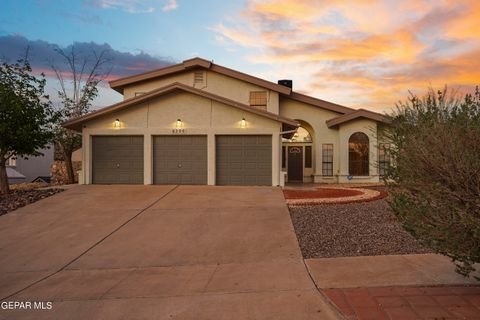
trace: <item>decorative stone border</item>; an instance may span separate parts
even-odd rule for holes
[[[338,197],[322,198],[313,198],[291,199],[285,198],[288,205],[293,206],[315,205],[326,204],[345,204],[350,203],[365,202],[382,199],[388,195],[387,191],[382,191],[363,188],[354,188],[332,187],[323,187],[328,189],[353,190],[362,192],[362,194],[353,196]],[[322,188],[322,187],[312,188],[316,190]],[[305,189],[305,191],[313,189]]]

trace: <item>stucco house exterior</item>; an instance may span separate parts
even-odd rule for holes
[[[274,83],[221,66],[200,58],[194,58],[172,66],[112,81],[109,86],[124,95],[124,101],[66,122],[63,126],[81,132],[83,137],[81,182],[87,184],[197,184],[220,185],[282,185],[284,178],[289,182],[341,183],[348,182],[379,182],[379,164],[388,160],[384,154],[379,153],[377,131],[389,122],[383,115],[362,109],[357,110],[292,91],[292,82],[284,79]]]

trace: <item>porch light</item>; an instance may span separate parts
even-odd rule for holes
[[[182,127],[182,123],[181,119],[177,119],[176,124],[176,128],[181,128]]]
[[[241,128],[245,128],[246,126],[246,119],[244,118],[243,117],[240,124]]]
[[[114,128],[120,128],[120,120],[117,118],[114,122]]]

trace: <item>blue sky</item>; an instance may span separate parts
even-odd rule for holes
[[[111,1],[64,1],[42,0],[27,0],[25,1],[2,1],[2,10],[0,10],[0,31],[2,35],[15,33],[22,35],[31,40],[44,40],[64,46],[70,45],[73,41],[85,42],[108,43],[117,50],[135,53],[144,51],[156,56],[171,57],[177,60],[183,60],[194,55],[215,56],[221,47],[216,44],[213,35],[208,30],[218,17],[240,9],[242,2],[226,1],[199,1],[177,2],[177,8],[167,11],[161,9],[170,1],[147,1],[142,5],[132,1],[132,9],[115,4],[123,1],[113,1],[110,7],[101,8],[103,2],[107,3]],[[153,8],[154,12],[148,12],[148,8]]]
[[[446,84],[461,91],[470,90],[480,82],[480,2],[473,0],[420,1],[416,0],[392,1],[359,0],[350,2],[331,0],[241,0],[236,1],[156,0],[82,0],[75,1],[57,0],[2,0],[0,4],[0,58],[15,59],[24,46],[30,46],[33,52],[34,68],[44,71],[48,66],[45,61],[55,56],[51,46],[67,47],[77,42],[79,46],[97,48],[108,47],[113,53],[115,68],[114,76],[118,77],[159,67],[196,56],[212,60],[216,63],[273,81],[283,78],[293,79],[295,90],[348,106],[365,108],[378,111],[390,110],[399,99],[405,100],[409,91],[422,93],[430,86],[442,87]],[[102,106],[118,101],[121,97],[104,86],[95,105]],[[50,80],[48,89],[55,92],[55,82]]]
[[[73,1],[30,0],[26,1],[2,1],[0,13],[0,36],[20,36],[32,41],[41,40],[64,48],[75,42],[93,42],[99,44],[107,43],[115,50],[137,54],[143,52],[156,58],[174,63],[196,56],[200,56],[229,65],[236,61],[232,66],[242,69],[241,59],[235,58],[231,52],[227,52],[215,39],[215,35],[210,29],[220,16],[228,16],[229,12],[238,11],[243,4],[239,1],[175,1],[176,7],[169,10],[163,8],[173,2],[168,0],[164,1]],[[114,92],[102,90],[105,99],[99,98],[96,103],[105,104],[116,102],[121,98]],[[50,79],[51,87],[55,87],[54,81]],[[0,57],[5,49],[0,47]],[[16,59],[6,54],[10,60]]]

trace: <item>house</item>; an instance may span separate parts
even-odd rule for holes
[[[12,157],[8,159],[7,166],[7,175],[9,179],[9,183],[32,182],[38,177],[50,176],[50,169],[53,162],[54,155],[53,146],[50,145],[38,151],[42,154],[38,156],[19,157],[17,158]],[[17,175],[20,174],[23,178]]]
[[[82,132],[83,138],[81,180],[87,184],[197,184],[220,185],[281,185],[285,171],[287,182],[343,183],[348,182],[379,182],[378,163],[387,160],[385,154],[379,154],[377,132],[389,122],[380,114],[362,109],[357,110],[302,94],[294,91],[290,80],[281,80],[275,83],[218,65],[200,58],[194,58],[168,67],[111,81],[109,86],[125,96],[123,101],[66,122],[63,126]]]
[[[11,184],[21,183],[25,182],[26,177],[22,174],[17,171],[11,166],[7,165],[6,167],[6,171],[8,180],[8,183]]]

